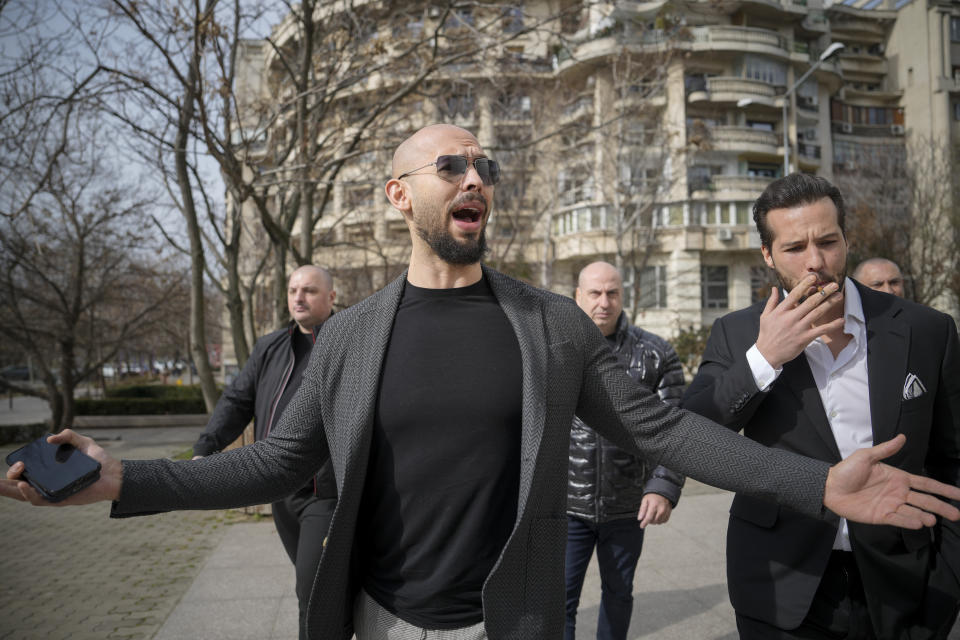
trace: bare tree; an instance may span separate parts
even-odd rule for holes
[[[298,264],[311,260],[318,248],[333,247],[341,242],[330,232],[333,225],[324,224],[325,233],[315,234],[319,221],[332,213],[345,185],[357,184],[358,176],[381,179],[384,170],[369,160],[410,133],[410,107],[425,102],[436,110],[441,93],[451,88],[450,77],[459,77],[469,84],[513,41],[533,33],[547,33],[559,19],[554,15],[522,20],[513,28],[503,29],[506,5],[488,2],[440,1],[403,2],[396,0],[378,3],[323,2],[309,1],[289,6],[288,16],[266,40],[270,49],[264,56],[267,90],[260,105],[248,103],[246,114],[257,114],[255,121],[241,122],[249,132],[268,132],[265,153],[244,155],[247,174],[238,162],[227,178],[241,198],[250,200],[272,242],[277,316],[283,314],[283,270],[290,258]],[[209,130],[209,147],[227,149]],[[440,112],[427,110],[434,120],[442,119]]]
[[[50,3],[20,3],[9,5],[4,1],[0,6],[0,33],[4,54],[0,66],[0,92],[3,108],[0,112],[0,144],[4,150],[0,157],[0,216],[15,217],[31,206],[33,200],[49,180],[56,165],[69,149],[75,123],[82,104],[106,89],[101,70],[73,57],[70,50],[78,44],[77,34],[68,28],[54,34],[52,24],[58,14],[57,5]]]
[[[909,139],[906,145],[881,145],[861,148],[857,158],[849,161],[853,169],[837,171],[836,182],[849,204],[848,237],[851,244],[850,267],[864,259],[879,256],[893,260],[899,265],[909,283],[912,297],[922,304],[958,305],[957,275],[960,271],[960,198],[956,177],[960,172],[960,163],[955,149],[940,141],[919,137]]]
[[[87,154],[74,153],[53,164],[49,178],[37,191],[30,205],[14,216],[0,221],[0,335],[21,346],[29,354],[43,386],[43,390],[0,379],[0,385],[31,395],[46,397],[51,406],[54,429],[70,426],[74,415],[74,393],[78,383],[97,374],[125,343],[152,330],[152,321],[157,318],[174,286],[154,265],[155,257],[141,223],[149,200],[135,200],[126,194],[136,191],[96,157],[102,151],[88,138]]]

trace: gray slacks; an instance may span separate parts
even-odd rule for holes
[[[365,592],[361,590],[354,603],[354,629],[357,640],[488,640],[482,622],[465,628],[432,630],[423,629],[404,621],[385,609]]]

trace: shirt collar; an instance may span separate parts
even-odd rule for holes
[[[865,325],[865,319],[862,304],[861,296],[854,282],[848,277],[846,277],[844,287],[844,309],[845,327],[849,327],[852,319],[861,325]]]

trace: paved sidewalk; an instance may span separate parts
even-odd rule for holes
[[[633,621],[629,638],[676,640],[734,640],[736,636],[732,610],[727,600],[722,549],[731,494],[692,482],[669,524],[650,528],[637,575]],[[231,525],[214,553],[209,556],[190,588],[156,635],[154,640],[178,640],[184,638],[199,640],[296,640],[297,603],[293,589],[294,573],[270,521]],[[594,560],[587,574],[578,619],[578,638],[594,638],[600,598],[599,577]]]
[[[207,557],[218,547],[228,524],[237,517],[224,512],[181,512],[142,518],[109,520],[109,504],[99,504],[66,509],[38,508],[2,498],[0,507],[0,637],[6,640],[98,640],[120,638],[151,639],[191,585]],[[99,430],[97,440],[116,457],[145,458],[173,455],[187,448],[197,436],[197,429]],[[16,447],[0,447],[2,457]]]
[[[31,396],[15,396],[11,398],[8,394],[0,394],[0,425],[26,425],[44,422],[50,418],[51,414],[48,403],[45,399]]]

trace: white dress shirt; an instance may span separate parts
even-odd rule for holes
[[[803,350],[818,389],[827,418],[842,458],[846,458],[858,449],[873,446],[873,439],[869,395],[867,360],[866,326],[860,296],[853,282],[847,277],[844,288],[844,333],[853,337],[835,358],[827,344],[819,336]],[[765,391],[781,373],[782,369],[775,369],[762,357],[755,343],[747,353],[748,362],[759,390]],[[851,550],[846,520],[842,518],[833,549]]]

